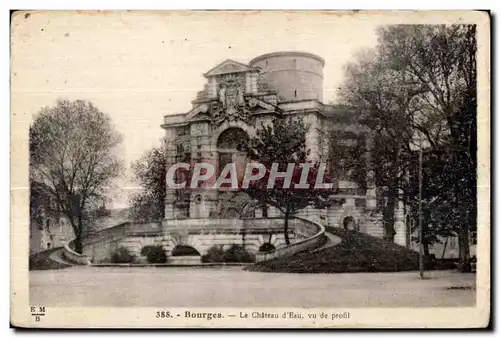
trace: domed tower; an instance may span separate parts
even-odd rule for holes
[[[287,101],[292,101],[312,99],[323,100],[323,74],[324,60],[320,57],[313,54],[302,52],[276,52],[259,56],[250,61],[249,66],[260,68],[260,77],[268,84],[270,89],[274,90]]]

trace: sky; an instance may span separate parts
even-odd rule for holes
[[[336,90],[343,79],[343,68],[360,50],[374,47],[376,43],[376,28],[385,20],[364,15],[342,15],[331,13],[279,12],[67,12],[40,12],[14,17],[12,24],[11,47],[11,113],[16,115],[14,129],[27,133],[29,125],[41,107],[55,105],[57,99],[82,99],[91,101],[103,112],[109,114],[116,128],[124,136],[119,154],[128,167],[148,149],[157,145],[163,134],[160,125],[164,115],[188,112],[197,92],[203,89],[205,78],[201,75],[228,58],[245,63],[262,54],[279,51],[303,51],[318,55],[325,59],[324,76],[324,102],[334,101]],[[116,182],[122,188],[114,197],[111,207],[124,207],[130,191],[136,188],[127,169],[125,176]]]

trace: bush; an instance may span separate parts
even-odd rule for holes
[[[186,245],[177,245],[172,252],[172,256],[200,256],[200,254],[197,250],[190,246]]]
[[[201,259],[203,263],[205,263],[224,262],[224,253],[223,249],[219,246],[212,246],[207,252],[205,255],[203,255]]]
[[[232,245],[228,250],[224,251],[221,246],[214,245],[208,250],[207,254],[203,255],[201,259],[203,263],[220,263],[224,262],[231,263],[243,263],[254,262],[256,258],[252,254],[245,250],[243,246],[239,245]]]
[[[275,250],[276,249],[274,245],[270,243],[265,243],[259,248],[259,252],[265,252],[263,253],[270,252],[271,252]]]
[[[168,260],[162,246],[146,246],[142,248],[141,253],[142,256],[146,256],[148,263],[164,263]]]
[[[111,258],[111,262],[114,263],[130,263],[134,262],[135,258],[134,255],[132,255],[128,249],[124,247],[121,247],[112,253]]]
[[[224,254],[224,262],[244,263],[250,262],[254,262],[256,258],[252,255],[247,251],[246,251],[244,247],[240,245],[232,245]]]

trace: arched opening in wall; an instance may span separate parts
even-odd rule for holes
[[[353,217],[352,216],[348,216],[344,218],[343,223],[343,228],[346,230],[355,230],[355,221]]]
[[[270,252],[275,250],[276,248],[273,244],[269,243],[263,243],[259,248],[259,252]]]
[[[228,163],[235,163],[239,180],[243,177],[247,162],[246,153],[246,147],[249,141],[248,134],[240,128],[234,127],[225,130],[220,134],[217,141],[218,163],[218,173],[219,175]],[[223,185],[222,188],[227,188],[231,186],[229,185]]]
[[[194,248],[192,246],[179,244],[173,250],[171,254],[173,256],[201,256],[201,254]]]

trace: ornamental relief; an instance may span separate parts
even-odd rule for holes
[[[251,110],[251,107],[244,96],[245,90],[245,77],[240,74],[227,74],[217,78],[217,101],[212,105],[211,122],[213,126],[219,126],[225,122],[241,121],[245,123],[253,125],[256,122]]]

